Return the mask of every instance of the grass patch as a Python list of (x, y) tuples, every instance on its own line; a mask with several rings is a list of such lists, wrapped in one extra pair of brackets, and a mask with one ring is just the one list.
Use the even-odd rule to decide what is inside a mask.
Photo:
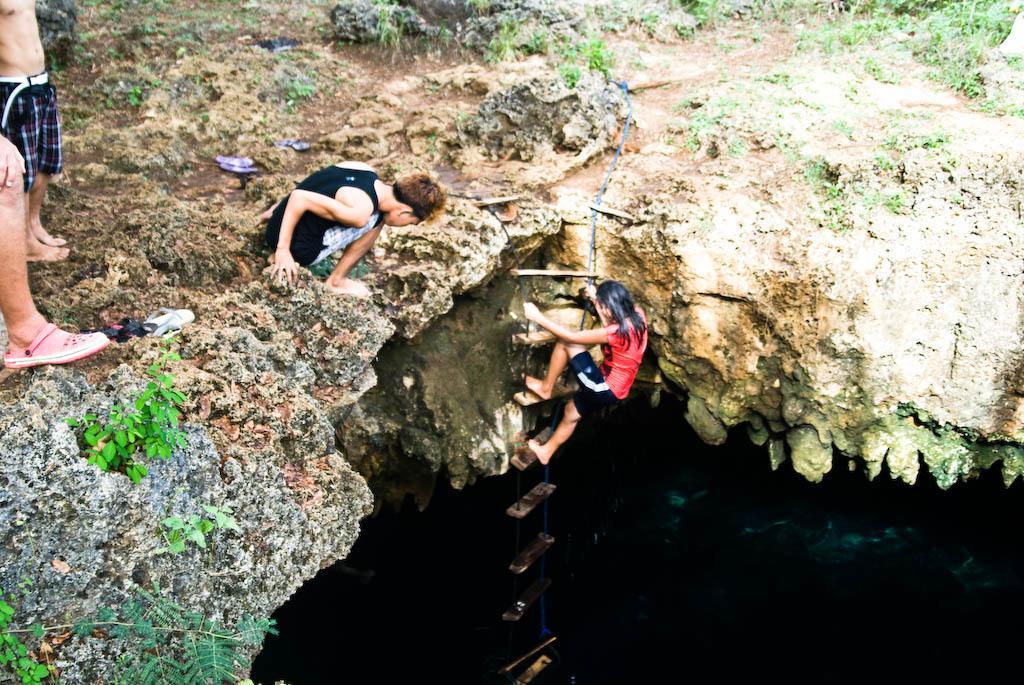
[[(890, 38), (898, 32), (904, 34), (903, 42), (920, 62), (931, 67), (930, 76), (957, 91), (972, 98), (984, 97), (985, 92), (980, 70), (987, 51), (1003, 40), (1008, 33), (1014, 17), (1011, 0), (968, 0), (945, 2), (933, 0), (866, 0), (852, 3), (852, 10), (846, 17), (800, 34), (800, 48), (818, 47), (829, 54)], [(881, 82), (895, 77), (886, 73), (877, 63), (865, 61), (865, 69)]]

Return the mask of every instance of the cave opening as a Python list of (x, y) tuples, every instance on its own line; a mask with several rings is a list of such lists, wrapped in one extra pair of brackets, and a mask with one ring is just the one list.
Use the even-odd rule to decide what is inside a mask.
[[(534, 683), (613, 683), (779, 677), (799, 682), (851, 682), (865, 679), (983, 677), (1003, 671), (1003, 655), (1016, 654), (1023, 631), (1018, 624), (1024, 608), (1024, 563), (1018, 521), (1024, 500), (1020, 486), (1005, 489), (996, 469), (943, 493), (926, 474), (914, 488), (881, 475), (872, 483), (839, 460), (821, 485), (808, 484), (786, 465), (773, 473), (764, 450), (751, 445), (740, 431), (721, 448), (703, 445), (682, 418), (683, 405), (667, 395), (655, 409), (643, 397), (623, 404), (602, 421), (590, 421), (552, 463), (551, 478), (559, 487), (550, 501), (550, 527), (556, 541), (546, 560), (546, 573), (554, 582), (545, 599), (547, 624), (559, 639), (548, 653), (555, 661)], [(516, 552), (515, 522), (503, 512), (516, 496), (515, 472), (456, 491), (441, 484), (423, 513), (410, 503), (367, 520), (350, 557), (307, 582), (275, 613), (281, 635), (269, 638), (253, 666), (253, 680), (262, 683), (414, 682), (479, 683), (513, 682), (493, 672), (539, 642), (540, 612), (536, 604), (518, 624), (503, 623), (499, 617), (515, 596), (508, 565)], [(541, 530), (540, 509), (523, 520), (520, 545)], [(522, 493), (541, 477), (536, 468), (521, 477)], [(537, 574), (531, 568), (518, 583), (520, 592)]]

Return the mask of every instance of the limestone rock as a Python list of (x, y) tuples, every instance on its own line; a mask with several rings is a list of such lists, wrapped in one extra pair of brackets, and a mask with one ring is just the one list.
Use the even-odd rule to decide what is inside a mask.
[(464, 129), (466, 144), (479, 144), (493, 157), (508, 158), (515, 157), (527, 162), (562, 152), (572, 153), (576, 165), (582, 164), (609, 147), (625, 111), (625, 103), (620, 90), (596, 74), (586, 73), (574, 88), (569, 88), (560, 76), (531, 78), (489, 96), (481, 103), (477, 116)]
[(36, 15), (41, 39), (45, 50), (48, 55), (66, 56), (69, 50), (77, 40), (76, 28), (77, 20), (77, 9), (73, 0), (36, 0)]
[(832, 462), (832, 448), (831, 443), (822, 443), (819, 439), (817, 431), (811, 426), (800, 426), (789, 431), (785, 437), (790, 448), (790, 456), (793, 463), (794, 470), (812, 482), (820, 482), (824, 476), (831, 470)]
[(389, 24), (405, 35), (430, 34), (435, 31), (413, 9), (396, 4), (378, 3), (367, 0), (344, 0), (331, 10), (331, 20), (337, 40), (358, 43), (369, 43), (381, 40), (380, 27), (382, 23)]
[[(187, 427), (189, 447), (177, 450), (171, 460), (153, 460), (149, 475), (137, 486), (120, 474), (104, 473), (85, 462), (70, 428), (57, 419), (106, 408), (142, 387), (140, 379), (124, 366), (99, 387), (92, 387), (79, 372), (58, 368), (38, 370), (27, 383), (17, 404), (0, 406), (0, 450), (6, 456), (0, 491), (0, 585), (14, 588), (27, 577), (33, 585), (16, 600), (16, 622), (52, 624), (94, 616), (99, 607), (120, 606), (130, 595), (133, 584), (150, 588), (155, 582), (178, 603), (220, 621), (234, 622), (244, 613), (266, 617), (303, 581), (329, 562), (346, 556), (358, 532), (358, 521), (370, 511), (370, 498), (365, 483), (335, 452), (323, 451), (307, 455), (304, 464), (323, 475), (315, 481), (317, 502), (305, 505), (290, 486), (281, 462), (268, 453), (250, 453), (246, 459), (222, 461), (207, 431), (194, 424)], [(242, 532), (216, 531), (206, 551), (191, 546), (181, 555), (155, 555), (164, 542), (158, 534), (159, 521), (169, 515), (202, 514), (203, 504), (231, 507)], [(91, 638), (73, 638), (62, 646), (56, 664), (62, 671), (62, 683), (93, 683), (107, 675), (118, 655), (109, 651), (114, 643)], [(330, 434), (329, 423), (319, 429)]]

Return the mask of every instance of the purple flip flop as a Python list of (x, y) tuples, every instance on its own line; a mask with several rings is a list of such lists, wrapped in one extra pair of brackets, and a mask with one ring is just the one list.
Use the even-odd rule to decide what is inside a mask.
[(309, 151), (310, 147), (310, 143), (296, 139), (284, 139), (286, 140), (281, 140), (274, 143), (276, 147), (282, 149), (291, 148), (299, 152)]
[(251, 174), (257, 171), (251, 158), (243, 157), (216, 156), (215, 160), (222, 170), (237, 174)]

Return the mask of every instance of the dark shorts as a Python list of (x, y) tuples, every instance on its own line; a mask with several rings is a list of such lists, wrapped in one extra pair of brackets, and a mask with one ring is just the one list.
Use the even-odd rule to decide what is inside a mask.
[[(290, 251), (294, 260), (299, 264), (305, 266), (311, 265), (324, 249), (323, 234), (319, 232), (305, 230), (301, 222), (294, 228), (290, 247)], [(281, 224), (287, 203), (288, 197), (286, 197), (279, 202), (266, 226), (265, 238), (266, 244), (272, 253), (277, 250)]]
[[(55, 88), (49, 84), (30, 86), (19, 93), (12, 104), (7, 123), (0, 132), (15, 145), (24, 158), (26, 167), (25, 182), (25, 192), (30, 191), (39, 172), (54, 175), (59, 174), (63, 167), (61, 132)], [(0, 109), (6, 104), (8, 98), (18, 84), (0, 83)]]
[(585, 416), (600, 408), (616, 404), (618, 400), (608, 387), (605, 378), (591, 356), (589, 352), (581, 352), (570, 359), (569, 364), (579, 384), (579, 389), (573, 397), (573, 401), (580, 415)]

